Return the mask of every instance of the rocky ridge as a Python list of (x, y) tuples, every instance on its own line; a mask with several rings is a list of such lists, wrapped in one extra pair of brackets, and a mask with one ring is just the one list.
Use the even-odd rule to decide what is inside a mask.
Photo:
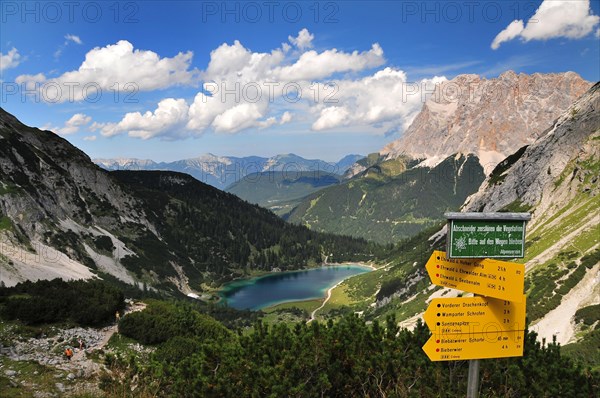
[(401, 138), (389, 144), (380, 151), (381, 155), (387, 158), (395, 158), (402, 155), (425, 160), (424, 165), (434, 165), (455, 152), (476, 154), (487, 173), (499, 162), (522, 146), (533, 143), (537, 138), (543, 135), (545, 129), (592, 85), (573, 72), (550, 74), (518, 74), (508, 70), (497, 78), (487, 79), (474, 74), (460, 75), (449, 81), (439, 84), (432, 95), (426, 100), (421, 111)]

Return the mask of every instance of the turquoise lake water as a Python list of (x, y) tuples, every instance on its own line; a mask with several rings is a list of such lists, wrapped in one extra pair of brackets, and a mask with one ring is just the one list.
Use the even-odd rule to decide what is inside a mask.
[(352, 276), (372, 271), (369, 267), (354, 265), (343, 265), (339, 266), (330, 266), (298, 271), (275, 273), (252, 279), (236, 281), (225, 285), (220, 294), (228, 305), (237, 309), (248, 309), (255, 310), (286, 302), (323, 298), (327, 295), (327, 290), (339, 282)]

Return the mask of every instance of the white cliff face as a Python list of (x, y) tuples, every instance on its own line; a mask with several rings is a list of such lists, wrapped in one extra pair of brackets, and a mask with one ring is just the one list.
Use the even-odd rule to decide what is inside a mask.
[[(478, 191), (466, 201), (462, 211), (495, 212), (516, 204), (532, 213), (532, 218), (527, 227), (529, 246), (526, 267), (528, 272), (543, 272), (553, 266), (564, 269), (569, 260), (579, 267), (585, 256), (597, 252), (600, 247), (600, 140), (600, 83), (597, 83), (577, 101), (569, 107), (541, 137), (520, 153), (500, 163)], [(600, 263), (589, 264), (580, 280), (564, 295), (556, 296), (559, 289), (554, 289), (553, 297), (561, 297), (558, 305), (538, 319), (531, 319), (533, 328), (538, 334), (538, 338), (551, 341), (554, 335), (558, 342), (564, 345), (577, 339), (579, 328), (574, 319), (577, 309), (600, 303)], [(564, 258), (565, 252), (573, 255), (567, 262)], [(559, 283), (564, 284), (564, 278)]]
[(401, 138), (387, 145), (379, 154), (389, 158), (395, 158), (403, 154), (418, 159), (429, 159), (429, 164), (438, 162), (455, 153), (472, 153), (477, 155), (486, 172), (490, 172), (496, 164), (522, 146), (533, 143), (571, 104), (591, 87), (591, 83), (587, 82), (574, 72), (555, 74), (519, 74), (509, 71), (494, 79), (486, 79), (476, 75), (460, 75), (449, 81), (439, 84), (434, 92), (425, 102), (421, 111)]
[[(584, 191), (590, 194), (600, 194), (598, 184), (590, 183), (587, 173), (594, 172), (577, 165), (600, 158), (600, 82), (569, 107), (541, 137), (527, 148), (519, 159), (502, 174), (487, 179), (478, 192), (470, 197), (464, 207), (464, 211), (497, 211), (518, 200), (527, 206), (535, 206), (534, 216), (543, 214), (551, 207), (556, 207), (568, 203), (576, 194)], [(494, 177), (502, 179), (501, 183), (494, 183)], [(531, 223), (536, 223), (535, 216)]]

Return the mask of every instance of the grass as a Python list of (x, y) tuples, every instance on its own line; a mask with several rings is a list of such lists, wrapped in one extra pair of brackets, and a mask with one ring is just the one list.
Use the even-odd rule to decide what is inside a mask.
[(351, 298), (348, 291), (348, 287), (346, 283), (343, 283), (338, 286), (332, 290), (331, 297), (319, 313), (322, 314), (326, 314), (330, 312), (334, 309), (338, 309), (350, 306), (357, 303), (356, 301)]
[(130, 338), (124, 336), (118, 333), (114, 333), (109, 340), (104, 349), (109, 349), (114, 350), (118, 352), (124, 352), (128, 350), (131, 344), (137, 344), (137, 341)]
[(18, 192), (18, 188), (15, 186), (11, 184), (6, 184), (0, 183), (0, 195), (10, 194)]
[(1, 218), (0, 216), (0, 230), (5, 230), (12, 229), (12, 223), (10, 219), (6, 216), (2, 216)]
[[(528, 235), (527, 241), (532, 244), (527, 248), (526, 257), (521, 261), (526, 262), (534, 258), (554, 245), (567, 234), (575, 230), (583, 225), (590, 215), (597, 214), (600, 204), (596, 197), (586, 198), (582, 195), (578, 195), (571, 202), (556, 213)], [(574, 239), (572, 243), (580, 254), (594, 245), (598, 240), (598, 224), (596, 227), (584, 232)], [(572, 213), (562, 218), (556, 224), (550, 225), (550, 224), (564, 214), (568, 209), (575, 209)]]
[(312, 312), (321, 305), (323, 299), (315, 299), (313, 300), (307, 300), (283, 303), (262, 309), (264, 314), (263, 321), (266, 323), (292, 323), (301, 322), (307, 320)]
[(426, 299), (434, 292), (426, 290), (417, 294), (414, 299), (406, 303), (402, 304), (399, 308), (395, 313), (396, 318), (399, 322), (407, 319), (413, 316), (426, 310), (427, 308)]
[(293, 309), (299, 309), (304, 311), (311, 312), (320, 306), (323, 300), (321, 299), (315, 299), (311, 300), (307, 300), (291, 302), (283, 303), (268, 307), (262, 310), (264, 312), (268, 314), (284, 310)]

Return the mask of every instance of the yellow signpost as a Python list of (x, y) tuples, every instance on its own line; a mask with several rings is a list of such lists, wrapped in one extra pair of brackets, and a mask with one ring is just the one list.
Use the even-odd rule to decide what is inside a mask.
[(464, 360), (509, 357), (522, 356), (524, 343), (524, 330), (517, 331), (499, 331), (486, 333), (464, 334), (445, 334), (441, 336), (432, 335), (422, 348), (431, 361)]
[(524, 295), (520, 302), (514, 302), (482, 296), (474, 297), (438, 298), (432, 300), (423, 317), (428, 327), (434, 335), (439, 337), (449, 334), (467, 334), (488, 333), (500, 331), (525, 330), (525, 319), (526, 305)]
[(432, 361), (458, 360), (469, 360), (467, 388), (467, 398), (477, 398), (479, 394), (479, 359), (523, 356), (525, 317), (525, 297), (523, 293), (525, 269), (523, 264), (494, 260), (487, 257), (524, 257), (525, 247), (525, 224), (531, 217), (530, 213), (445, 213), (448, 223), (447, 247), (449, 256), (444, 252), (435, 250), (425, 266), (433, 284), (470, 292), (483, 297), (433, 299), (423, 317), (433, 334), (422, 348)]
[(523, 264), (487, 259), (450, 259), (446, 257), (446, 253), (441, 251), (434, 251), (426, 265), (426, 269), (433, 283), (440, 286), (448, 287), (490, 297), (519, 302), (523, 300), (523, 292), (525, 268)]

